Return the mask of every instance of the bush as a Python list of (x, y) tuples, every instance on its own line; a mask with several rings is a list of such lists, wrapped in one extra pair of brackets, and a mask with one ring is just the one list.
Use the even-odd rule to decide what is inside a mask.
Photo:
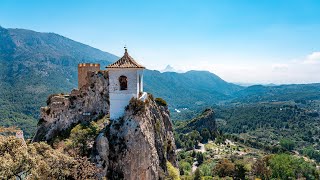
[[(98, 134), (101, 129), (97, 123), (93, 121), (89, 124), (79, 124), (74, 127), (71, 131), (68, 139), (65, 140), (66, 148), (65, 146), (65, 151), (66, 151), (70, 154), (85, 156), (89, 155), (91, 153), (92, 145), (94, 141), (95, 138)], [(103, 123), (101, 122), (99, 121), (99, 123)]]
[(201, 133), (202, 139), (202, 143), (207, 143), (209, 139), (211, 136), (211, 135), (208, 129), (207, 128), (203, 128), (205, 129), (202, 129), (200, 135)]
[(236, 179), (240, 179), (238, 180), (242, 179), (245, 179), (246, 173), (247, 171), (244, 164), (238, 163), (239, 164), (235, 164), (235, 171), (234, 178)]
[(203, 156), (202, 152), (198, 152), (196, 156), (197, 162), (198, 160), (198, 165), (201, 165), (203, 163), (204, 159), (204, 154)]
[(188, 175), (183, 175), (185, 176), (181, 176), (181, 180), (193, 180), (193, 177)]
[(281, 141), (280, 139), (280, 143), (281, 147), (282, 147), (288, 151), (292, 151), (294, 148), (295, 144), (292, 140), (288, 139), (282, 139)]
[(153, 95), (149, 93), (148, 94), (148, 98), (153, 101), (154, 99)]
[(270, 179), (271, 174), (271, 170), (270, 169), (267, 165), (271, 156), (267, 156), (261, 159), (257, 159), (257, 160), (254, 164), (252, 169), (252, 173), (257, 177), (261, 178), (262, 179)]
[(212, 180), (213, 178), (214, 177), (208, 176), (202, 176), (202, 180)]
[(307, 147), (303, 149), (303, 154), (317, 161), (318, 162), (320, 162), (320, 152), (316, 150), (311, 146)]
[(132, 114), (135, 115), (139, 113), (139, 112), (143, 112), (142, 113), (145, 111), (145, 103), (142, 101), (136, 98), (131, 98), (131, 99), (127, 108), (126, 109), (126, 110), (130, 110), (134, 113)]
[(302, 158), (287, 154), (277, 154), (275, 155), (270, 155), (266, 156), (262, 159), (258, 159), (254, 165), (252, 171), (252, 172), (256, 177), (260, 177), (262, 179), (318, 179), (319, 175), (319, 172), (317, 172), (315, 164), (306, 161)]
[(166, 179), (171, 180), (180, 180), (179, 170), (174, 167), (168, 160), (166, 164), (167, 165), (168, 173), (168, 175)]
[(189, 162), (185, 161), (181, 161), (179, 162), (179, 166), (180, 174), (183, 175), (189, 175), (191, 172), (192, 166)]
[(160, 133), (161, 129), (161, 124), (159, 120), (156, 120), (155, 129), (156, 127), (156, 132), (159, 133)]
[(235, 167), (234, 163), (233, 163), (230, 161), (226, 159), (221, 159), (215, 167), (214, 166), (213, 172), (214, 174), (219, 176), (220, 177), (233, 176), (235, 171)]
[(207, 177), (211, 177), (213, 176), (212, 171), (213, 168), (215, 167), (216, 163), (215, 161), (209, 160), (210, 161), (205, 161), (203, 164), (198, 167), (200, 169), (201, 173), (204, 177), (207, 176)]
[(200, 168), (197, 168), (194, 175), (194, 180), (201, 180), (201, 173), (199, 169)]
[(156, 98), (155, 101), (158, 105), (162, 106), (167, 107), (167, 103), (164, 99), (160, 98)]
[(39, 143), (33, 143), (24, 145), (21, 140), (13, 136), (4, 136), (0, 135), (0, 175), (1, 179), (96, 179), (99, 169), (86, 158), (74, 158), (67, 155), (63, 153), (58, 150), (52, 149), (52, 147), (47, 144), (43, 142)]
[(303, 158), (299, 158), (291, 155), (285, 154), (279, 154), (272, 157), (269, 162), (270, 162), (270, 168), (272, 172), (272, 178), (281, 179), (299, 179), (303, 177), (307, 179), (317, 179), (320, 175), (317, 173), (315, 165), (305, 161)]

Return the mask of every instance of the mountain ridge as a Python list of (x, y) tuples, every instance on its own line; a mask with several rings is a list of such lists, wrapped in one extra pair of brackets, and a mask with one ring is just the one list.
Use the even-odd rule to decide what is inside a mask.
[[(1, 125), (8, 126), (16, 125), (27, 131), (26, 134), (33, 132), (41, 107), (49, 95), (62, 92), (68, 92), (77, 87), (77, 64), (85, 62), (100, 63), (102, 67), (106, 66), (119, 58), (114, 55), (75, 41), (54, 33), (40, 33), (32, 30), (8, 28), (8, 29), (0, 27), (0, 42), (5, 42), (0, 44), (0, 85), (2, 89), (0, 92), (0, 115)], [(208, 71), (200, 71), (192, 70), (184, 73), (170, 72), (163, 72), (152, 70), (145, 70), (144, 77), (144, 89), (158, 97), (162, 97), (168, 101), (171, 112), (176, 108), (183, 108), (196, 109), (199, 107), (206, 107), (221, 103), (248, 102), (259, 100), (269, 100), (274, 97), (280, 100), (284, 98), (278, 98), (287, 93), (286, 99), (292, 98), (300, 100), (296, 95), (301, 86), (304, 86), (305, 96), (312, 99), (320, 97), (320, 93), (316, 90), (320, 89), (320, 84), (306, 85), (302, 85), (280, 86), (280, 93), (277, 93), (278, 86), (263, 86), (257, 89), (258, 86), (245, 87), (230, 83), (225, 81), (215, 74)], [(267, 93), (271, 91), (274, 94)]]
[(39, 113), (39, 107), (43, 106), (49, 94), (64, 92), (68, 92), (73, 88), (77, 87), (77, 65), (83, 61), (100, 63), (102, 66), (114, 61), (119, 57), (102, 51), (53, 33), (39, 33), (35, 31), (20, 29), (7, 29), (0, 27), (0, 83), (1, 87), (0, 96), (0, 115), (1, 125), (9, 126), (14, 125), (18, 126), (27, 131), (27, 134), (33, 132)]

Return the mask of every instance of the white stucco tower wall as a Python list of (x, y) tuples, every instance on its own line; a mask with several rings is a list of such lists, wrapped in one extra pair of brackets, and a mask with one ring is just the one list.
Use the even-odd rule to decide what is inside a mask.
[[(125, 107), (128, 105), (131, 98), (139, 98), (139, 94), (142, 94), (143, 90), (143, 73), (144, 67), (140, 65), (131, 58), (128, 54), (126, 49), (124, 56), (114, 63), (108, 66), (107, 66), (109, 77), (109, 90), (110, 112), (110, 120), (116, 120), (124, 115)], [(120, 79), (122, 78), (126, 79), (126, 84), (125, 89), (121, 86)]]

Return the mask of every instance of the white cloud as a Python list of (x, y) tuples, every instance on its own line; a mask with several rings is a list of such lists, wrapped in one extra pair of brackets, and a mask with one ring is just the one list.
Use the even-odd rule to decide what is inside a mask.
[(314, 60), (320, 60), (320, 52), (314, 52), (308, 56), (309, 59)]
[(310, 54), (309, 54), (303, 62), (303, 63), (308, 64), (315, 64), (320, 63), (320, 52), (314, 52)]
[(272, 71), (275, 72), (287, 72), (289, 68), (289, 65), (287, 64), (276, 64), (272, 65)]
[[(173, 67), (184, 71), (193, 70), (206, 70), (215, 73), (223, 79), (229, 82), (254, 83), (274, 83), (279, 84), (302, 83), (320, 83), (320, 52), (312, 52), (314, 53), (293, 59), (275, 59), (269, 58), (268, 60), (264, 59), (246, 58), (235, 57), (233, 61), (223, 57), (206, 56), (196, 57), (188, 57), (182, 58), (183, 62), (176, 60), (172, 60), (170, 63)], [(160, 68), (159, 63), (153, 64), (154, 69), (162, 69), (166, 64)]]

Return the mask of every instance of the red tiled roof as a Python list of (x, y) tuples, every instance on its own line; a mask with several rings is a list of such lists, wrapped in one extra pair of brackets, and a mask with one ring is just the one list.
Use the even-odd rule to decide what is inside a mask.
[(145, 68), (145, 67), (139, 64), (130, 56), (129, 55), (127, 51), (127, 49), (125, 49), (125, 51), (124, 56), (117, 61), (107, 66), (106, 68)]

